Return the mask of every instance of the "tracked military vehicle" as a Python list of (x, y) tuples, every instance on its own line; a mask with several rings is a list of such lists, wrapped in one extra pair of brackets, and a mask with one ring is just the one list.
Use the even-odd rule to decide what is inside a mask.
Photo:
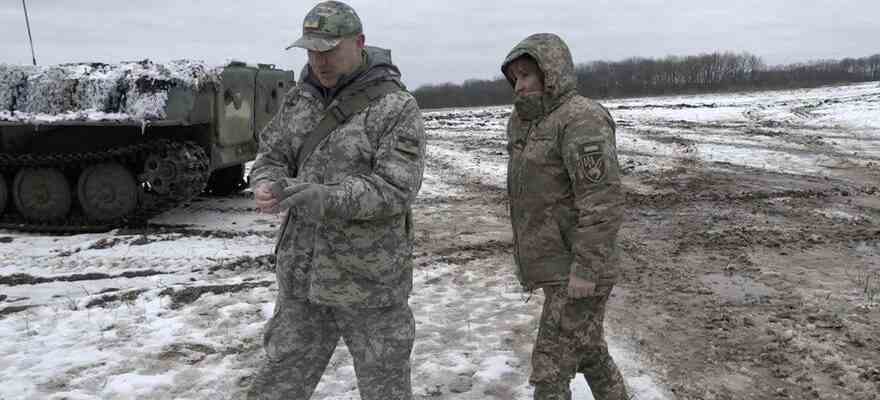
[(237, 62), (214, 68), (192, 61), (179, 61), (163, 64), (144, 61), (118, 64), (71, 64), (49, 67), (0, 66), (0, 229), (69, 233), (107, 230), (116, 227), (144, 223), (151, 217), (203, 192), (225, 195), (243, 189), (244, 164), (253, 159), (257, 149), (256, 136), (278, 110), (285, 94), (295, 83), (293, 73), (267, 65), (252, 66)]

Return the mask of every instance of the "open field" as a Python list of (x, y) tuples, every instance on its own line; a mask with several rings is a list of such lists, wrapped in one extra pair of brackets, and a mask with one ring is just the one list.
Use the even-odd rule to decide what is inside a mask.
[[(621, 234), (624, 274), (610, 302), (606, 328), (613, 351), (637, 399), (840, 399), (877, 400), (880, 392), (880, 140), (880, 87), (876, 83), (791, 91), (630, 99), (604, 102), (618, 122), (618, 146), (627, 194), (627, 212)], [(272, 311), (275, 291), (271, 252), (278, 219), (256, 213), (248, 193), (228, 198), (201, 198), (157, 218), (151, 228), (72, 236), (40, 236), (0, 230), (0, 399), (239, 399), (262, 355), (260, 330)], [(505, 199), (506, 161), (504, 128), (510, 107), (425, 111), (429, 140), (426, 179), (415, 208), (418, 241), (414, 292), (410, 302), (418, 325), (413, 360), (413, 383), (418, 399), (529, 399), (529, 356), (542, 300), (540, 293), (522, 294), (513, 275), (511, 239)], [(340, 344), (314, 398), (319, 399), (358, 399), (350, 355)], [(573, 382), (577, 399), (589, 399), (582, 378)]]

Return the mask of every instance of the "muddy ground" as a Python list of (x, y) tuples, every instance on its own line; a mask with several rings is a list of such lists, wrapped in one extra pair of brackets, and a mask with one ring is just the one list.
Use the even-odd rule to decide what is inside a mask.
[[(678, 104), (610, 105), (619, 123), (618, 140), (626, 190), (626, 215), (620, 235), (623, 274), (609, 307), (607, 326), (615, 337), (624, 338), (667, 387), (675, 399), (842, 399), (875, 400), (880, 398), (880, 192), (880, 165), (877, 151), (878, 129), (820, 122), (810, 113), (827, 104), (862, 101), (877, 109), (877, 92), (854, 96), (777, 100), (771, 95), (756, 103), (704, 104), (697, 102)], [(487, 184), (485, 179), (471, 177), (467, 187), (474, 197), (463, 201), (470, 208), (481, 202), (490, 215), (506, 219), (503, 186)], [(711, 111), (727, 108), (742, 115), (711, 120), (684, 113), (690, 120), (660, 114), (644, 116), (637, 109), (659, 111), (699, 109)], [(505, 151), (500, 137), (459, 139), (460, 147), (485, 157)], [(779, 158), (818, 157), (815, 173), (787, 173), (798, 168), (769, 158), (761, 169), (761, 152), (784, 154)], [(714, 157), (706, 153), (706, 145), (721, 144), (726, 153), (759, 153), (741, 164), (710, 160)], [(647, 147), (671, 145), (672, 151), (662, 155), (626, 145), (638, 141), (648, 141)], [(437, 124), (445, 130), (456, 131), (455, 119), (439, 114)], [(476, 114), (478, 119), (504, 120), (505, 112)], [(491, 125), (469, 122), (468, 129), (493, 130)], [(856, 152), (839, 147), (837, 141), (855, 143)], [(437, 137), (450, 140), (447, 133)]]
[(656, 196), (630, 192), (621, 241), (624, 257), (620, 295), (613, 304), (609, 323), (622, 327), (638, 344), (642, 353), (664, 368), (664, 380), (680, 399), (876, 399), (880, 390), (880, 324), (878, 255), (880, 251), (880, 226), (868, 220), (835, 219), (834, 209), (852, 215), (867, 215), (875, 222), (880, 216), (880, 198), (872, 191), (860, 189), (861, 177), (864, 171), (855, 171), (853, 182), (767, 173), (728, 166), (710, 168), (695, 162), (656, 176), (628, 176), (627, 182), (671, 194)]
[[(660, 174), (626, 175), (627, 211), (619, 239), (623, 256), (621, 280), (610, 303), (607, 324), (610, 331), (625, 339), (661, 378), (676, 399), (877, 399), (880, 392), (880, 281), (880, 224), (866, 220), (836, 219), (832, 209), (880, 220), (880, 199), (875, 190), (861, 187), (874, 182), (855, 179), (851, 182), (764, 172), (730, 165), (708, 165), (692, 161)], [(469, 235), (482, 229), (464, 219), (468, 209), (477, 208), (506, 221), (506, 201), (501, 191), (470, 184), (475, 196), (452, 203), (446, 219), (420, 220), (422, 230)], [(482, 252), (510, 252), (510, 243), (486, 242)], [(419, 249), (430, 254), (445, 246), (435, 244)], [(861, 178), (866, 171), (854, 171), (855, 178)]]

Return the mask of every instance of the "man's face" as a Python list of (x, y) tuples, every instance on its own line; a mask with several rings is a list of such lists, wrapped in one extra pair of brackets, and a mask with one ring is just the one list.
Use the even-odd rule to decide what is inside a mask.
[(344, 39), (333, 49), (323, 52), (308, 50), (308, 57), (311, 70), (315, 75), (319, 82), (326, 88), (334, 88), (339, 82), (341, 75), (349, 74), (359, 67), (362, 60), (362, 50), (364, 47), (365, 38), (363, 34), (358, 34), (357, 36), (349, 37)]
[(514, 89), (517, 96), (530, 95), (538, 95), (543, 94), (544, 88), (544, 79), (543, 74), (535, 61), (530, 57), (524, 56), (518, 58), (511, 63), (508, 68), (508, 73), (513, 79), (515, 83)]

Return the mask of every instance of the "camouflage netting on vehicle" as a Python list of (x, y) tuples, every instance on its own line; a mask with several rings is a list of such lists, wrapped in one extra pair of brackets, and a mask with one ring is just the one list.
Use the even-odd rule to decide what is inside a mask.
[(67, 64), (47, 67), (21, 66), (0, 64), (0, 121), (25, 122), (52, 122), (62, 120), (137, 120), (142, 121), (165, 119), (165, 106), (170, 90), (176, 88), (197, 91), (208, 85), (219, 83), (219, 74), (222, 68), (210, 67), (199, 61), (181, 60), (161, 64), (147, 61), (112, 64)]

